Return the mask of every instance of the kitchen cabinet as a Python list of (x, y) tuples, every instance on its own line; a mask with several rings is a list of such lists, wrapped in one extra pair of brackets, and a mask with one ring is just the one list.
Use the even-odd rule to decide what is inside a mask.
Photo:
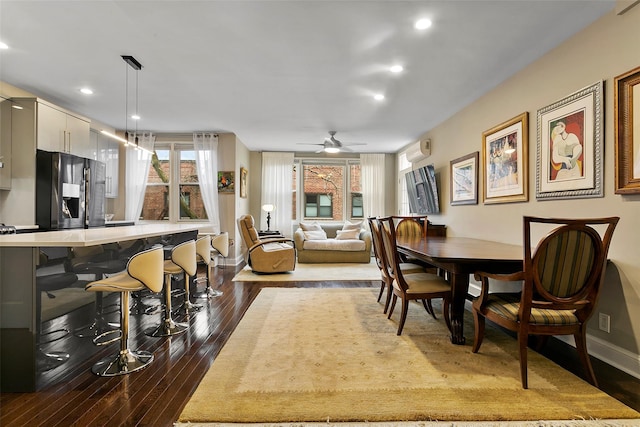
[(11, 117), (11, 101), (5, 98), (0, 97), (0, 190), (7, 190), (11, 189), (11, 165), (12, 154)]
[(37, 105), (37, 148), (47, 151), (68, 153), (87, 158), (95, 158), (96, 153), (92, 148), (90, 142), (90, 122), (89, 120), (73, 114), (53, 105), (36, 99)]
[(104, 135), (98, 131), (92, 129), (90, 133), (92, 146), (96, 147), (96, 160), (103, 162), (106, 166), (106, 189), (105, 196), (108, 198), (118, 198), (118, 184), (119, 162), (119, 151), (120, 143), (117, 141)]

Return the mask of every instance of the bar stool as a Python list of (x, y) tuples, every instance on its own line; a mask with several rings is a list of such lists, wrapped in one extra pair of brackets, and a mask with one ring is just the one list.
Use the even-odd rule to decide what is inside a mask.
[(196, 255), (196, 245), (195, 241), (191, 240), (179, 244), (173, 247), (171, 251), (171, 260), (165, 260), (163, 269), (165, 277), (164, 296), (165, 298), (163, 319), (158, 326), (149, 328), (145, 332), (146, 335), (156, 337), (172, 336), (187, 331), (189, 324), (175, 322), (172, 318), (171, 290), (172, 276), (183, 272), (185, 273), (185, 287), (186, 289), (184, 306), (187, 312), (200, 309), (201, 307), (192, 304), (189, 299), (189, 288), (190, 276), (194, 276), (197, 270)]
[(122, 295), (120, 299), (121, 325), (120, 350), (117, 355), (106, 357), (93, 365), (92, 372), (100, 376), (115, 376), (137, 371), (145, 367), (152, 362), (154, 357), (152, 353), (145, 351), (133, 351), (128, 348), (129, 324), (129, 307), (130, 293), (147, 288), (154, 292), (159, 292), (163, 286), (163, 274), (161, 269), (163, 262), (163, 249), (159, 247), (140, 252), (131, 257), (126, 267), (126, 272), (90, 283), (85, 287), (85, 291), (102, 292), (118, 292)]
[(228, 256), (230, 244), (228, 232), (221, 232), (221, 233), (213, 237), (211, 241), (211, 245), (218, 255), (222, 256), (226, 266), (226, 259)]
[[(207, 234), (200, 238), (196, 242), (196, 261), (206, 264), (206, 287), (204, 291), (198, 298), (212, 298), (221, 296), (224, 292), (212, 289), (210, 285), (211, 255), (212, 248), (211, 243), (211, 236)], [(201, 281), (202, 277), (196, 280)]]

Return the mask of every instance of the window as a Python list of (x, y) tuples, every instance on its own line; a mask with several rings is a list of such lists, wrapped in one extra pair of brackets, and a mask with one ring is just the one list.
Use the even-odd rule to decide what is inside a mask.
[(406, 156), (406, 152), (405, 152), (398, 155), (398, 172), (399, 170), (398, 179), (398, 199), (397, 203), (398, 207), (398, 215), (409, 215), (410, 211), (408, 193), (405, 176), (405, 174), (411, 170), (411, 162), (409, 162)]
[(174, 217), (178, 220), (198, 220), (207, 219), (207, 216), (200, 189), (195, 161), (195, 152), (190, 144), (169, 143), (156, 145), (152, 159), (142, 211), (141, 220), (170, 220)]
[[(293, 218), (299, 218), (302, 222), (305, 218), (312, 219), (343, 221), (347, 219), (363, 217), (362, 196), (359, 160), (341, 159), (297, 159), (293, 170), (294, 186), (293, 193), (294, 213)], [(302, 194), (301, 200), (297, 201), (296, 194)], [(296, 203), (301, 203), (300, 210), (296, 209)]]
[(332, 198), (330, 194), (305, 194), (305, 217), (316, 218), (314, 217), (327, 218), (332, 218), (333, 210), (332, 202)]

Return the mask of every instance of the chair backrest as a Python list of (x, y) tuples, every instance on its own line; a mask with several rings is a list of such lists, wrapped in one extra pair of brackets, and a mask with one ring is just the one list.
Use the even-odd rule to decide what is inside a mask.
[(395, 229), (393, 217), (379, 218), (380, 231), (382, 236), (383, 248), (385, 256), (387, 270), (389, 277), (393, 278), (393, 286), (396, 288), (405, 292), (408, 288), (401, 271), (400, 266), (400, 260), (397, 248)]
[(428, 221), (426, 215), (420, 215), (418, 216), (393, 216), (394, 220), (398, 222), (395, 226), (397, 236), (416, 237), (427, 237), (427, 231)]
[[(599, 289), (603, 281), (608, 251), (613, 233), (619, 219), (618, 217), (574, 220), (570, 219), (536, 218), (524, 216), (524, 241), (525, 294), (531, 294), (526, 298), (542, 299), (553, 304), (561, 304), (562, 306), (549, 308), (574, 308), (579, 311), (583, 321), (590, 316), (597, 300)], [(541, 239), (534, 251), (531, 250), (531, 225), (537, 223), (559, 225)], [(598, 225), (607, 226), (602, 237), (594, 227)]]
[(241, 250), (243, 254), (244, 259), (248, 264), (248, 249), (257, 243), (261, 241), (259, 237), (256, 229), (254, 223), (254, 218), (250, 215), (247, 214), (242, 216), (237, 220), (237, 224), (242, 240), (243, 245), (241, 246)]
[(211, 246), (219, 252), (224, 258), (228, 257), (229, 251), (229, 235), (227, 232), (223, 232), (214, 236), (211, 241)]
[(382, 238), (380, 233), (380, 229), (379, 224), (376, 217), (368, 217), (367, 219), (371, 232), (373, 246), (374, 256), (377, 265), (380, 270), (384, 275), (384, 256)]
[(207, 234), (208, 235), (204, 235), (196, 240), (196, 254), (199, 256), (200, 260), (208, 266), (211, 261), (211, 236)]
[(127, 273), (132, 277), (141, 282), (152, 291), (156, 293), (161, 291), (163, 287), (164, 275), (163, 271), (164, 255), (162, 247), (156, 247), (137, 253), (130, 257), (127, 266)]
[(179, 244), (174, 247), (171, 252), (171, 261), (182, 268), (189, 276), (194, 276), (197, 272), (196, 249), (196, 244), (194, 240), (190, 240)]

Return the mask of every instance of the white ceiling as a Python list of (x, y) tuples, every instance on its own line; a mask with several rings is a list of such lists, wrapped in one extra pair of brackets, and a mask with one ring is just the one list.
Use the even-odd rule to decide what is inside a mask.
[[(387, 1), (292, 1), (110, 1), (58, 1), (2, 0), (0, 4), (0, 39), (11, 47), (0, 52), (0, 80), (117, 129), (125, 129), (126, 77), (128, 71), (130, 100), (127, 109), (130, 114), (135, 110), (135, 80), (138, 76), (138, 109), (142, 118), (137, 129), (163, 133), (202, 131), (234, 132), (251, 151), (316, 151), (318, 147), (299, 143), (322, 143), (329, 130), (336, 130), (339, 141), (367, 144), (353, 148), (358, 152), (396, 152), (615, 7), (615, 0)], [(415, 19), (428, 16), (434, 23), (430, 29), (420, 32), (412, 28)], [(133, 55), (144, 67), (138, 73), (126, 65), (120, 55)], [(397, 76), (387, 69), (399, 62), (406, 70)], [(82, 95), (79, 91), (84, 85), (95, 90), (92, 96)], [(382, 102), (371, 99), (375, 92), (386, 96)], [(136, 126), (129, 120), (128, 130)]]

